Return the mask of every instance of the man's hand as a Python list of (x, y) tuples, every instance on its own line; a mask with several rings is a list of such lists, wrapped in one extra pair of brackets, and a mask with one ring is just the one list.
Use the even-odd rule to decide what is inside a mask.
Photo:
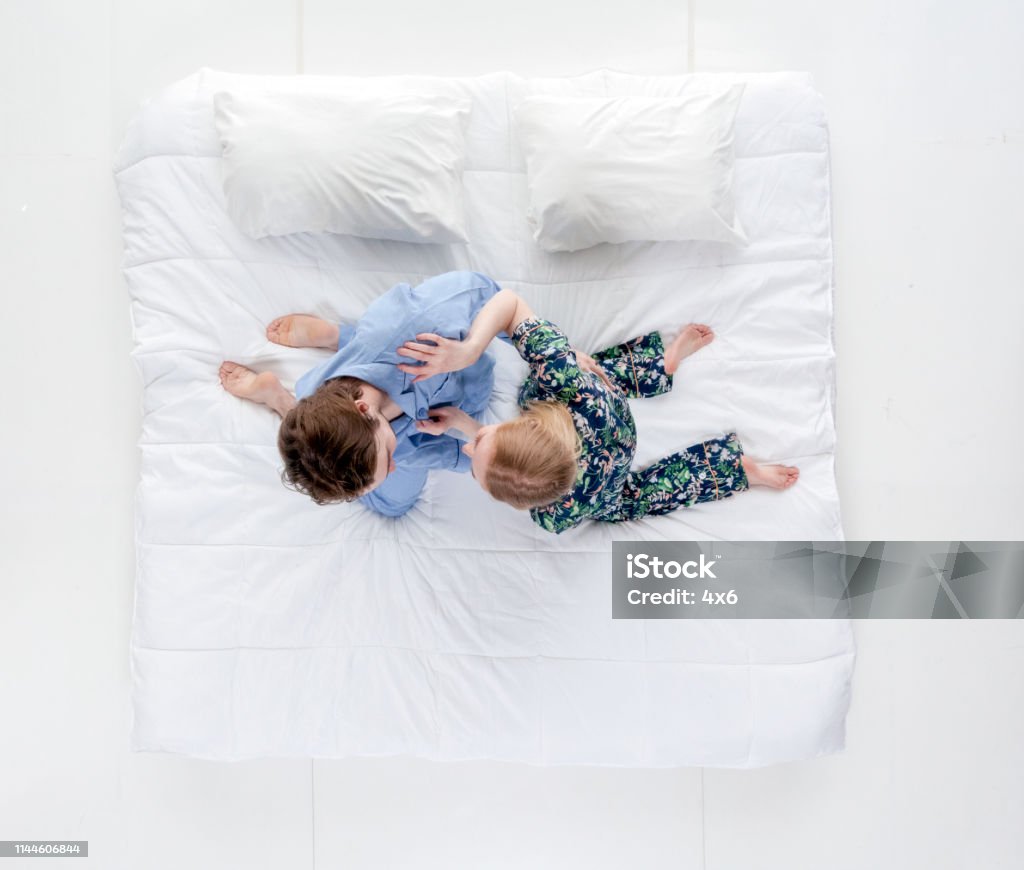
[(415, 425), (418, 431), (433, 435), (442, 435), (450, 429), (455, 428), (470, 436), (474, 435), (479, 426), (476, 421), (462, 410), (453, 406), (430, 408), (428, 420), (417, 420)]
[(598, 375), (604, 382), (608, 386), (609, 390), (615, 391), (616, 389), (601, 366), (589, 355), (577, 349), (573, 348), (575, 354), (580, 368), (585, 371), (591, 372)]
[[(413, 383), (421, 381), (436, 374), (461, 370), (470, 366), (479, 359), (482, 349), (478, 348), (470, 341), (458, 341), (430, 333), (421, 333), (416, 336), (416, 341), (408, 341), (396, 350), (396, 354), (419, 361), (422, 364), (398, 364), (398, 368), (405, 373), (415, 375)], [(435, 343), (427, 345), (427, 341)]]

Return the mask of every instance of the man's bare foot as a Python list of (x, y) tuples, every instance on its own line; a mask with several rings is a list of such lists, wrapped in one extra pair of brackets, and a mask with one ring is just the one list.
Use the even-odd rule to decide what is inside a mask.
[(266, 335), (269, 341), (284, 346), (300, 348), (314, 347), (336, 350), (338, 346), (339, 329), (337, 325), (315, 316), (302, 314), (292, 314), (274, 319), (266, 328)]
[(796, 483), (799, 476), (799, 468), (778, 464), (760, 464), (746, 456), (742, 456), (742, 463), (751, 486), (761, 485), (776, 489), (786, 489)]
[(295, 399), (282, 385), (276, 375), (271, 372), (258, 373), (240, 364), (225, 360), (220, 366), (219, 375), (223, 388), (235, 396), (269, 406), (283, 417), (295, 404)]
[(715, 337), (711, 328), (703, 324), (692, 323), (684, 327), (665, 353), (665, 371), (669, 374), (674, 373), (683, 359), (710, 343)]

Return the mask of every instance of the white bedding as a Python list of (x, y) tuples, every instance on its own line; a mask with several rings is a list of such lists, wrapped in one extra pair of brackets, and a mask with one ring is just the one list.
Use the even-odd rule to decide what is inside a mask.
[[(136, 502), (137, 581), (132, 642), (133, 748), (216, 758), (408, 754), (438, 759), (493, 758), (552, 764), (756, 766), (828, 753), (842, 748), (855, 646), (848, 621), (612, 621), (610, 592), (612, 539), (842, 540), (834, 471), (832, 299), (828, 140), (821, 99), (803, 73), (713, 77), (748, 83), (736, 124), (736, 205), (750, 246), (641, 242), (547, 255), (529, 237), (523, 158), (508, 126), (509, 110), (526, 95), (676, 95), (687, 77), (648, 77), (601, 71), (574, 78), (527, 80), (505, 72), (474, 78), (251, 77), (204, 70), (167, 89), (136, 115), (116, 160), (137, 363), (144, 385), (141, 479)], [(486, 497), (469, 476), (434, 472), (416, 509), (395, 521), (350, 505), (323, 507), (281, 486), (274, 413), (225, 394), (216, 373), (223, 358), (277, 372), (288, 386), (325, 353), (270, 345), (263, 328), (275, 316), (295, 311), (351, 320), (392, 284), (462, 268), (478, 270), (519, 291), (585, 349), (594, 350), (657, 328), (670, 335), (692, 319), (713, 325), (718, 339), (681, 367), (671, 395), (632, 403), (640, 426), (638, 464), (735, 428), (750, 455), (799, 465), (801, 482), (785, 494), (761, 489), (652, 520), (617, 526), (594, 523), (557, 537), (533, 527), (527, 516)], [(324, 234), (250, 240), (232, 225), (225, 211), (211, 95), (227, 86), (316, 90), (354, 94), (423, 92), (465, 95), (472, 100), (465, 181), (468, 245), (418, 245)], [(493, 419), (512, 415), (522, 365), (513, 351), (500, 345)]]

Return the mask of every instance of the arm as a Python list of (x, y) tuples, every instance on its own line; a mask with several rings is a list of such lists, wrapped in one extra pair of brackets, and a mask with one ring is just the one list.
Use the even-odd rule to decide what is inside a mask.
[(616, 391), (616, 388), (608, 377), (605, 371), (595, 359), (589, 355), (575, 348), (571, 348), (577, 357), (578, 364), (583, 371), (590, 372), (600, 377), (609, 390)]
[(535, 317), (534, 313), (522, 298), (511, 290), (503, 289), (492, 297), (478, 313), (465, 340), (460, 342), (431, 333), (421, 333), (416, 336), (417, 341), (408, 341), (395, 352), (420, 363), (399, 364), (398, 368), (405, 373), (416, 375), (414, 382), (420, 381), (439, 373), (462, 370), (476, 362), (492, 339), (502, 332), (510, 335), (523, 320)]

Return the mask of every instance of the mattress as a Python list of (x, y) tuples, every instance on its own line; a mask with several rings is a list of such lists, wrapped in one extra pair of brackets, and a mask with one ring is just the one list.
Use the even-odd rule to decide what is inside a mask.
[[(133, 699), (132, 748), (218, 759), (408, 755), (444, 760), (484, 758), (543, 764), (752, 767), (841, 750), (855, 654), (850, 622), (842, 620), (611, 620), (611, 549), (613, 540), (839, 540), (843, 537), (835, 478), (833, 295), (828, 132), (821, 98), (806, 74), (642, 76), (603, 70), (572, 78), (526, 79), (505, 71), (472, 78), (248, 77), (205, 69), (173, 85), (140, 109), (128, 130), (114, 166), (123, 214), (124, 259), (134, 335), (133, 358), (143, 382), (140, 479), (135, 501), (137, 570), (130, 655)], [(434, 471), (416, 508), (395, 521), (353, 504), (322, 507), (281, 485), (274, 413), (226, 394), (216, 372), (224, 358), (276, 372), (288, 387), (327, 352), (278, 347), (265, 340), (265, 324), (290, 311), (352, 321), (388, 287), (454, 269), (482, 271), (525, 296), (539, 313), (563, 326), (578, 347), (593, 351), (658, 328), (668, 338), (691, 320), (713, 325), (717, 340), (681, 366), (671, 395), (632, 402), (639, 429), (638, 466), (711, 436), (735, 429), (751, 456), (799, 465), (800, 483), (785, 493), (758, 489), (722, 501), (624, 525), (592, 523), (557, 537), (534, 526), (526, 514), (489, 499), (469, 476)], [(405, 92), (456, 94), (472, 100), (465, 178), (468, 245), (420, 245), (311, 233), (252, 241), (234, 228), (225, 210), (211, 96), (223, 88), (368, 94)], [(566, 254), (546, 254), (534, 244), (526, 218), (525, 163), (510, 126), (510, 113), (526, 95), (675, 95), (691, 81), (747, 83), (736, 124), (736, 202), (750, 245), (634, 242)], [(488, 421), (511, 417), (525, 367), (512, 349), (496, 341), (497, 381)]]

